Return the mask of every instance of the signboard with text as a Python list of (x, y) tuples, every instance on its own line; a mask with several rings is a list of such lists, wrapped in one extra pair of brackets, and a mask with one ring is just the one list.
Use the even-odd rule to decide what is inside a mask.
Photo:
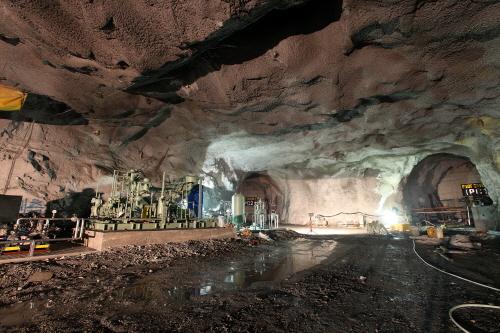
[(464, 197), (481, 197), (488, 196), (488, 192), (487, 190), (482, 183), (470, 183), (468, 184), (461, 184), (462, 193)]
[(256, 197), (245, 197), (245, 205), (248, 206), (254, 206), (255, 202), (259, 199)]

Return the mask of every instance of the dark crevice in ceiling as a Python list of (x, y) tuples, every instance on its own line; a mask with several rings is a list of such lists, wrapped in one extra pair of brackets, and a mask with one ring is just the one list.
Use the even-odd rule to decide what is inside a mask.
[(114, 23), (114, 19), (113, 17), (109, 17), (106, 22), (100, 29), (106, 33), (110, 33), (114, 31), (116, 28)]
[[(136, 78), (132, 86), (127, 89), (128, 92), (152, 97), (173, 104), (182, 102), (183, 98), (176, 93), (182, 86), (190, 84), (211, 72), (218, 71), (224, 65), (240, 64), (259, 57), (274, 47), (281, 41), (291, 36), (309, 34), (321, 30), (330, 24), (339, 20), (342, 12), (342, 0), (329, 1), (319, 0), (312, 0), (302, 5), (283, 10), (275, 9), (252, 24), (217, 43), (208, 47), (205, 41), (188, 47), (194, 51), (191, 58), (181, 60), (183, 64), (176, 66), (167, 64), (161, 69), (156, 72), (150, 72)], [(164, 68), (175, 68), (170, 71), (165, 71)]]
[(382, 41), (382, 37), (390, 35), (396, 32), (402, 37), (409, 37), (400, 31), (399, 26), (399, 17), (388, 22), (382, 23), (376, 22), (365, 27), (356, 32), (351, 35), (352, 47), (351, 49), (347, 51), (348, 55), (353, 53), (356, 50), (362, 49), (364, 47), (372, 45), (384, 48), (392, 48), (404, 42), (403, 40), (398, 40), (392, 39), (390, 43), (386, 41), (384, 42)]
[(60, 66), (64, 69), (73, 73), (78, 73), (86, 75), (89, 75), (94, 72), (98, 71), (98, 69), (94, 67), (90, 66), (74, 67), (69, 66), (65, 65)]
[(14, 121), (27, 122), (32, 122), (40, 124), (57, 125), (88, 125), (88, 120), (87, 119), (64, 103), (55, 100), (50, 97), (29, 93), (21, 111), (0, 112), (0, 119), (9, 119)]
[(150, 129), (158, 126), (171, 117), (172, 109), (168, 106), (163, 108), (152, 118), (139, 130), (131, 135), (125, 138), (122, 143), (122, 146), (125, 146), (134, 141), (136, 141), (143, 137)]
[(2, 34), (0, 34), (0, 41), (2, 41), (14, 46), (18, 45), (21, 41), (20, 38), (14, 37), (9, 37)]

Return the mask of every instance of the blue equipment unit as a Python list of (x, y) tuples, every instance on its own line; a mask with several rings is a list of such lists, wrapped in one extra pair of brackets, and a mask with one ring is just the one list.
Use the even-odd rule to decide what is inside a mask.
[(201, 195), (201, 207), (203, 207), (203, 202), (204, 198), (203, 193), (203, 186), (198, 186), (194, 186), (191, 190), (188, 195), (188, 209), (192, 211), (196, 217), (201, 218), (198, 213), (199, 201), (200, 196), (199, 195), (199, 191), (200, 187), (202, 192)]

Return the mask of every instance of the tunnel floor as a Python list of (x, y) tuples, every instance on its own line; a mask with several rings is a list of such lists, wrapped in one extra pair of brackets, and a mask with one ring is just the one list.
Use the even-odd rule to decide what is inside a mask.
[[(141, 247), (131, 247), (78, 257), (18, 264), (1, 265), (0, 332), (77, 332), (81, 331), (102, 332), (228, 332), (458, 332), (448, 318), (448, 308), (463, 303), (495, 304), (499, 298), (495, 293), (442, 274), (422, 264), (414, 254), (411, 241), (407, 239), (394, 239), (365, 235), (325, 235), (321, 236), (280, 237), (275, 242), (209, 241)], [(500, 249), (497, 242), (489, 242), (479, 251), (463, 255), (452, 262), (446, 262), (433, 253), (433, 246), (418, 245), (417, 250), (425, 259), (450, 271), (498, 287), (500, 283)], [(497, 332), (500, 313), (487, 310), (458, 310), (456, 316), (465, 326), (480, 332)], [(33, 273), (40, 270), (53, 272), (53, 278), (44, 282), (26, 282)]]

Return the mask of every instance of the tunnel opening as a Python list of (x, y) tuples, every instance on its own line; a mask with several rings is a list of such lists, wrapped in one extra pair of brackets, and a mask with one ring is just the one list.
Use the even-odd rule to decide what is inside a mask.
[(245, 206), (246, 224), (250, 225), (255, 222), (256, 218), (255, 213), (255, 206), (257, 202), (261, 201), (264, 203), (265, 209), (267, 214), (275, 213), (279, 215), (279, 220), (283, 221), (284, 196), (283, 192), (279, 185), (266, 173), (250, 173), (244, 177), (240, 184), (237, 186), (236, 193), (242, 193), (245, 197)]
[(443, 153), (429, 156), (425, 158), (416, 165), (406, 179), (403, 189), (403, 204), (411, 216), (412, 224), (437, 224), (474, 226), (482, 223), (481, 213), (486, 209), (481, 207), (491, 206), (493, 202), (489, 196), (487, 190), (482, 183), (481, 177), (475, 165), (466, 157)]

